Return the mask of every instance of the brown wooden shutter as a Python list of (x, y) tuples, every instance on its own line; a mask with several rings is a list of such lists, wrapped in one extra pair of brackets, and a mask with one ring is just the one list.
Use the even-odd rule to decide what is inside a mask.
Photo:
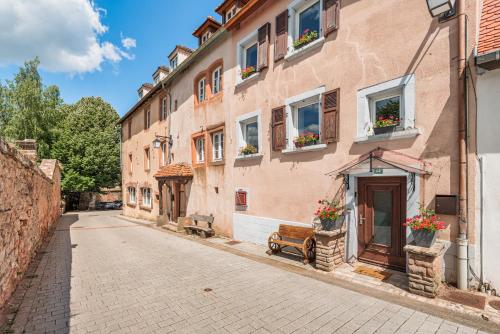
[(247, 192), (242, 190), (238, 190), (235, 194), (235, 205), (241, 207), (246, 207), (247, 205)]
[(272, 150), (277, 151), (282, 150), (286, 148), (286, 118), (285, 107), (280, 107), (272, 110)]
[(163, 121), (163, 115), (162, 111), (163, 103), (163, 97), (160, 97), (159, 100), (159, 120), (162, 121)]
[(288, 10), (286, 10), (276, 17), (276, 30), (275, 53), (275, 62), (285, 57), (288, 47)]
[(323, 0), (323, 32), (325, 37), (337, 29), (338, 29), (339, 17), (340, 4), (340, 0)]
[(270, 23), (265, 23), (262, 27), (258, 29), (258, 72), (268, 67), (269, 52), (270, 38), (270, 27), (271, 27)]
[(323, 132), (322, 136), (323, 142), (328, 143), (334, 142), (338, 141), (339, 137), (339, 102), (340, 98), (339, 93), (339, 88), (325, 93), (323, 96)]

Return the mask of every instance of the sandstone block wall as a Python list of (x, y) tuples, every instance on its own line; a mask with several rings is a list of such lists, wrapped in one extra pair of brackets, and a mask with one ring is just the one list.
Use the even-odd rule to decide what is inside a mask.
[(57, 221), (61, 212), (60, 205), (61, 201), (60, 186), (61, 175), (59, 166), (56, 160), (43, 160), (39, 167), (28, 158), (0, 138), (0, 309), (12, 293), (27, 268), (37, 249), (47, 235), (49, 230)]
[(334, 270), (334, 268), (344, 262), (345, 244), (345, 236), (346, 232), (338, 230), (330, 232), (322, 231), (318, 231), (315, 233), (316, 241), (316, 268), (329, 272)]

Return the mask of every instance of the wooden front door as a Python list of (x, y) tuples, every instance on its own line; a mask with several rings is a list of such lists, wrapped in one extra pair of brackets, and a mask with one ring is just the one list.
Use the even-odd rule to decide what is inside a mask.
[(358, 223), (358, 256), (359, 260), (373, 263), (397, 269), (405, 269), (406, 263), (405, 255), (403, 249), (406, 240), (404, 222), (406, 215), (406, 177), (371, 177), (371, 178), (358, 178), (358, 208), (359, 212)]
[(186, 205), (185, 188), (185, 184), (180, 182), (174, 182), (173, 187), (173, 221), (177, 223), (177, 218), (186, 216)]

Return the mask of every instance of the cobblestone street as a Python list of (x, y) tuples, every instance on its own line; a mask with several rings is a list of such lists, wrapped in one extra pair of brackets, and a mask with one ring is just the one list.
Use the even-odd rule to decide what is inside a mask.
[(12, 328), (17, 333), (241, 333), (470, 333), (482, 333), (475, 329), (394, 304), (286, 271), (242, 257), (117, 218), (115, 213), (101, 213), (91, 212), (64, 215), (42, 258), (24, 298)]

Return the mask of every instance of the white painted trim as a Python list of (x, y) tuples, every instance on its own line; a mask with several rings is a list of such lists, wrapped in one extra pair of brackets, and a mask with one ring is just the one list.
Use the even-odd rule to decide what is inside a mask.
[(289, 51), (285, 57), (285, 61), (291, 61), (299, 57), (308, 53), (309, 52), (321, 47), (325, 42), (325, 38), (324, 37), (320, 37), (314, 41), (309, 43), (310, 44), (305, 45), (298, 49), (295, 49), (292, 43), (292, 47)]
[(294, 104), (306, 99), (311, 98), (315, 96), (323, 94), (326, 91), (325, 86), (320, 86), (320, 87), (310, 90), (295, 96), (291, 97), (285, 99), (285, 104), (287, 105)]
[(402, 93), (403, 113), (403, 130), (415, 128), (416, 106), (416, 78), (415, 74), (410, 74), (405, 76), (375, 85), (359, 90), (357, 94), (357, 138), (362, 138), (370, 136), (372, 133), (372, 122), (370, 118), (370, 98), (376, 95), (389, 91), (401, 88)]
[(241, 123), (247, 120), (255, 117), (257, 118), (258, 132), (258, 142), (259, 140), (258, 149), (258, 153), (250, 156), (263, 155), (262, 131), (261, 110), (256, 110), (258, 111), (251, 112), (240, 116), (236, 118), (236, 133), (237, 137), (236, 146), (236, 155), (237, 159), (243, 157), (239, 154), (239, 150), (243, 147), (244, 140), (242, 131), (241, 127)]
[(327, 148), (327, 145), (325, 144), (316, 144), (318, 145), (305, 146), (307, 147), (299, 148), (289, 148), (282, 150), (282, 153), (285, 154), (292, 154), (304, 152), (309, 152), (323, 150)]
[(256, 30), (246, 36), (237, 43), (237, 56), (236, 77), (236, 86), (252, 77), (253, 76), (251, 76), (245, 80), (244, 81), (241, 77), (242, 65), (244, 61), (244, 54), (243, 49), (254, 40), (257, 42), (258, 35), (258, 31)]
[(416, 137), (424, 133), (422, 130), (414, 128), (415, 129), (409, 129), (398, 131), (391, 133), (375, 135), (360, 137), (355, 138), (353, 142), (358, 143), (375, 142), (393, 140), (404, 139)]
[(293, 53), (294, 49), (293, 44), (294, 39), (298, 39), (297, 32), (297, 12), (305, 8), (305, 6), (311, 6), (317, 2), (321, 3), (320, 4), (319, 33), (318, 31), (319, 36), (323, 36), (323, 29), (322, 25), (323, 17), (323, 1), (319, 0), (312, 1), (308, 0), (294, 0), (288, 7), (288, 25), (289, 29), (288, 38), (288, 55), (293, 58)]

